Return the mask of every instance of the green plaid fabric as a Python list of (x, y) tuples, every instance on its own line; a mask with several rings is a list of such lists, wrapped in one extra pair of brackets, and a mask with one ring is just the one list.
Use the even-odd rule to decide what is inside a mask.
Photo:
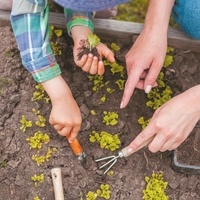
[[(52, 51), (49, 40), (49, 30), (50, 32), (48, 21), (49, 9), (47, 0), (13, 0), (13, 5), (11, 15), (11, 22), (13, 30), (18, 46), (22, 60), (22, 62), (26, 69), (32, 74), (35, 81), (39, 82), (43, 82), (51, 79), (61, 74), (61, 71), (59, 66)], [(82, 14), (76, 17), (83, 19), (79, 25), (88, 26), (93, 30), (93, 26), (92, 22), (90, 18), (93, 15), (86, 13), (80, 13)], [(72, 25), (68, 26), (70, 28), (74, 25), (70, 18), (71, 14), (74, 16), (73, 11), (69, 11), (70, 15), (66, 15), (68, 22)]]

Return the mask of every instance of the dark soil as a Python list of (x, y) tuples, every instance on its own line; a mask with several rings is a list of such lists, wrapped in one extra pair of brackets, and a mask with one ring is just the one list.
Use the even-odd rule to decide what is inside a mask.
[[(59, 136), (48, 122), (44, 128), (40, 128), (34, 125), (24, 133), (19, 129), (21, 116), (24, 115), (28, 120), (37, 121), (36, 115), (32, 112), (32, 108), (39, 109), (42, 115), (48, 120), (51, 109), (51, 104), (48, 104), (43, 101), (31, 101), (32, 96), (36, 85), (32, 77), (22, 65), (19, 53), (10, 25), (6, 23), (1, 22), (0, 33), (1, 40), (0, 41), (0, 103), (0, 200), (32, 200), (37, 195), (43, 200), (54, 200), (53, 188), (50, 170), (55, 167), (60, 167), (62, 171), (63, 182), (65, 198), (68, 200), (84, 200), (88, 191), (96, 191), (101, 183), (106, 183), (110, 185), (111, 189), (111, 200), (142, 200), (142, 191), (145, 187), (145, 176), (150, 176), (155, 171), (162, 171), (164, 176), (164, 180), (168, 182), (168, 186), (166, 192), (170, 199), (175, 200), (195, 200), (200, 199), (200, 180), (199, 175), (189, 175), (172, 170), (172, 163), (173, 153), (169, 152), (152, 154), (146, 147), (133, 155), (126, 158), (119, 159), (113, 168), (115, 174), (111, 176), (101, 176), (94, 160), (103, 156), (116, 155), (117, 151), (112, 152), (108, 150), (101, 149), (98, 144), (89, 142), (89, 136), (93, 130), (99, 131), (106, 131), (112, 133), (118, 133), (121, 141), (121, 149), (129, 144), (141, 130), (141, 126), (137, 124), (137, 119), (142, 116), (149, 118), (154, 112), (145, 106), (147, 98), (143, 91), (136, 90), (127, 108), (119, 110), (120, 101), (123, 93), (114, 82), (121, 77), (117, 74), (113, 76), (107, 66), (104, 78), (104, 82), (109, 81), (108, 85), (101, 88), (97, 93), (92, 90), (93, 84), (88, 78), (88, 74), (84, 72), (79, 68), (74, 65), (72, 54), (72, 42), (65, 32), (62, 37), (57, 39), (62, 51), (62, 56), (57, 56), (57, 59), (62, 69), (62, 74), (69, 85), (77, 102), (81, 109), (83, 119), (83, 123), (78, 138), (84, 150), (87, 154), (88, 169), (84, 169), (78, 162), (76, 157), (71, 150), (66, 138)], [(174, 95), (176, 95), (192, 86), (200, 83), (200, 54), (196, 54), (188, 51), (175, 50), (174, 55), (174, 62), (165, 73), (169, 79), (169, 83), (173, 91)], [(191, 164), (200, 165), (199, 160), (199, 128), (195, 128), (191, 137), (178, 148), (179, 159), (186, 164)], [(30, 148), (26, 138), (32, 136), (38, 129), (50, 136), (50, 142), (44, 145), (41, 151), (39, 152)], [(45, 154), (48, 148), (56, 147), (58, 151), (53, 153), (49, 161), (39, 166), (31, 159), (32, 155), (39, 154)], [(116, 111), (119, 115), (119, 119), (117, 125), (113, 126), (106, 126), (102, 121), (102, 111)], [(45, 177), (44, 182), (40, 183), (38, 187), (34, 187), (34, 183), (31, 180), (31, 176), (43, 173)], [(110, 42), (114, 42), (121, 46), (120, 56), (119, 61), (125, 53), (130, 47), (120, 44), (113, 36), (113, 41), (105, 41), (108, 46)], [(116, 90), (111, 95), (105, 91), (107, 86)], [(105, 94), (107, 98), (105, 104), (99, 99)], [(95, 116), (90, 114), (90, 110), (95, 110), (97, 114)], [(124, 67), (126, 63), (121, 63)]]

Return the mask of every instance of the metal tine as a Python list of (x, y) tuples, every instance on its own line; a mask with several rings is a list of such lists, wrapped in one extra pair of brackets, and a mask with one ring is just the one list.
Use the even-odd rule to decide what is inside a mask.
[(112, 167), (117, 161), (118, 157), (119, 159), (119, 154), (118, 156), (110, 156), (102, 158), (95, 160), (95, 162), (105, 161), (106, 160), (110, 159), (110, 160), (98, 168), (101, 169), (110, 164), (111, 162), (111, 164), (104, 172), (105, 175)]

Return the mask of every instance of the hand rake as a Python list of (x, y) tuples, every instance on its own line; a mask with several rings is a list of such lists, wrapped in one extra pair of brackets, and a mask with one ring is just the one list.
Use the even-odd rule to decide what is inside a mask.
[(106, 167), (108, 168), (104, 171), (103, 175), (104, 174), (106, 174), (114, 165), (117, 161), (119, 157), (120, 158), (127, 157), (132, 154), (136, 152), (142, 148), (146, 146), (153, 140), (154, 136), (150, 138), (143, 143), (135, 150), (131, 152), (128, 151), (129, 147), (130, 146), (128, 146), (124, 148), (120, 151), (119, 151), (117, 156), (114, 155), (110, 156), (97, 159), (94, 161), (98, 163), (103, 161), (107, 161), (107, 162), (103, 164), (98, 168), (100, 169), (102, 169)]

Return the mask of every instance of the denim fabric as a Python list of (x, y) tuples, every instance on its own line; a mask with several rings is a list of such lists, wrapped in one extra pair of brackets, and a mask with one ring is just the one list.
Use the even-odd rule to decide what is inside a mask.
[(189, 36), (195, 39), (196, 39), (200, 40), (200, 0), (176, 0), (173, 9), (172, 14), (175, 20), (179, 25), (182, 30)]
[(70, 8), (70, 9), (79, 11), (84, 12), (91, 12), (95, 11), (104, 10), (110, 8), (119, 4), (124, 3), (129, 1), (131, 0), (54, 0), (55, 2), (65, 8)]

